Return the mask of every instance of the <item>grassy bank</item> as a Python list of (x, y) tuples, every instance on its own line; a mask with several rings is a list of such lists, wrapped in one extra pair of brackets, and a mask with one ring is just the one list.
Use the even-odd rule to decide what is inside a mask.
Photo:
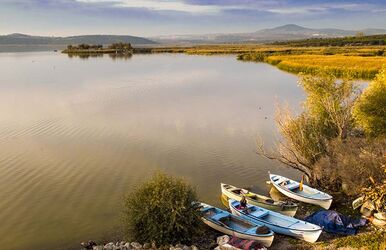
[(368, 79), (374, 78), (375, 76), (386, 62), (386, 57), (379, 57), (377, 56), (371, 57), (351, 56), (335, 55), (284, 55), (280, 56), (270, 56), (264, 59), (264, 61), (270, 64), (275, 65), (280, 69), (290, 72), (296, 73), (303, 72), (301, 73), (312, 74), (321, 71), (334, 74), (336, 76), (341, 77), (348, 73), (355, 78)]
[(213, 55), (230, 54), (237, 55), (237, 59), (242, 61), (265, 62), (276, 66), (280, 69), (293, 73), (300, 73), (313, 74), (316, 72), (323, 71), (334, 74), (339, 77), (349, 73), (354, 77), (360, 79), (372, 79), (379, 71), (386, 62), (386, 46), (362, 46), (328, 47), (292, 47), (280, 45), (268, 45), (242, 44), (240, 45), (202, 45), (198, 46), (174, 47), (134, 48), (134, 53), (183, 53), (191, 55)]

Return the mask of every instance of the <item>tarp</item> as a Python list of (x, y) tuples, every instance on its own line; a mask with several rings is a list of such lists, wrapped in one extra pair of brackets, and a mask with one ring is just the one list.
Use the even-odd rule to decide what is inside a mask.
[(360, 219), (362, 218), (355, 219), (341, 214), (335, 211), (331, 210), (320, 210), (305, 218), (306, 221), (323, 227), (323, 230), (329, 233), (341, 234), (350, 235), (356, 234), (359, 227), (365, 226), (367, 222), (366, 219)]

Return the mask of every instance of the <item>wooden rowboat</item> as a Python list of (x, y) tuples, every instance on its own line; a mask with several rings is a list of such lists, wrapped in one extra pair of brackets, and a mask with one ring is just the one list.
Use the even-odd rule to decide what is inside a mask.
[(247, 205), (247, 209), (240, 209), (240, 202), (230, 199), (229, 202), (229, 206), (232, 214), (240, 216), (253, 222), (262, 224), (268, 227), (276, 233), (287, 235), (301, 239), (312, 243), (316, 242), (322, 232), (322, 228), (320, 226), (310, 223), (291, 217), (256, 206), (252, 205)]
[[(232, 214), (228, 212), (210, 205), (203, 203), (199, 203), (202, 216), (201, 218), (203, 222), (212, 228), (216, 230), (225, 234), (237, 237), (243, 239), (254, 240), (259, 242), (266, 247), (270, 247), (274, 239), (274, 235), (273, 231), (265, 227), (259, 223), (252, 222), (248, 220)], [(264, 231), (259, 233), (259, 230)]]
[(238, 188), (234, 186), (227, 184), (221, 183), (221, 188), (223, 196), (224, 194), (229, 199), (233, 199), (239, 201), (241, 200), (243, 196), (246, 198), (248, 204), (250, 204), (265, 208), (270, 210), (275, 211), (288, 216), (294, 216), (298, 208), (298, 205), (292, 202), (274, 201), (270, 198), (266, 196), (257, 194), (244, 189)]
[(269, 174), (270, 181), (277, 190), (288, 197), (302, 202), (311, 204), (318, 205), (326, 209), (330, 207), (333, 199), (331, 195), (320, 191), (303, 184), (303, 188), (300, 190), (300, 183), (282, 176), (273, 174)]

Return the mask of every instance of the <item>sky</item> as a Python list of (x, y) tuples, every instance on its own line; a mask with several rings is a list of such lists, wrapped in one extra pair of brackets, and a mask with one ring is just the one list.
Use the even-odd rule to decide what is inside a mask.
[(62, 36), (89, 34), (111, 34), (132, 35), (149, 37), (161, 35), (184, 34), (200, 34), (223, 33), (253, 32), (260, 29), (269, 28), (286, 24), (296, 24), (311, 28), (338, 28), (343, 29), (386, 28), (386, 0), (342, 0), (338, 1), (324, 0), (169, 0), (0, 0), (0, 35), (15, 33), (21, 33), (33, 35)]

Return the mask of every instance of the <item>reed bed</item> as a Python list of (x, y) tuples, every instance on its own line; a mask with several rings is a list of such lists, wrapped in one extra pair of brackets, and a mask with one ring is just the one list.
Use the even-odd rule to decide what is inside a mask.
[(334, 74), (338, 77), (348, 74), (354, 78), (371, 79), (379, 72), (383, 65), (386, 65), (386, 57), (380, 56), (365, 57), (361, 56), (328, 55), (282, 55), (278, 56), (270, 56), (264, 59), (265, 62), (275, 65), (280, 69), (290, 72), (312, 74), (321, 71)]

